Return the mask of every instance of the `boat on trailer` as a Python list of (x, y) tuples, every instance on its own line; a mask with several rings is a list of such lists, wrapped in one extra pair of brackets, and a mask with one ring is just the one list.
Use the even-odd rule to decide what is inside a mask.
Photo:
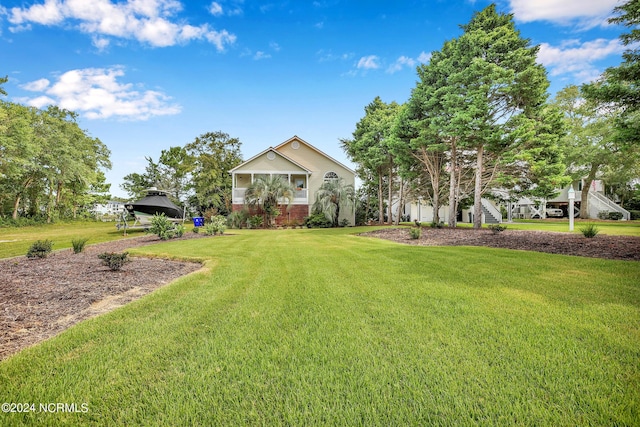
[[(154, 215), (160, 215), (164, 214), (169, 220), (175, 223), (180, 223), (184, 222), (184, 212), (169, 199), (166, 191), (153, 187), (148, 189), (145, 197), (133, 203), (126, 203), (124, 212), (121, 219), (121, 223), (117, 225), (118, 229), (123, 228), (149, 228), (151, 225), (151, 221)], [(135, 218), (134, 222), (130, 225), (126, 217)]]

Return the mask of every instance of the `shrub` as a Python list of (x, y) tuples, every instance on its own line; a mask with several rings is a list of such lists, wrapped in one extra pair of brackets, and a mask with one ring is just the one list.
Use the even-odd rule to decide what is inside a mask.
[(78, 254), (82, 252), (84, 249), (85, 245), (89, 239), (87, 238), (75, 238), (77, 239), (72, 239), (72, 245), (74, 254)]
[(175, 237), (175, 226), (173, 222), (171, 222), (163, 213), (159, 215), (154, 215), (151, 220), (151, 226), (149, 232), (155, 234), (162, 240), (166, 240)]
[(609, 212), (608, 217), (608, 219), (613, 220), (620, 220), (623, 218), (623, 214), (620, 212), (615, 211), (613, 212)]
[(598, 216), (599, 219), (604, 220), (608, 219), (610, 214), (610, 212), (608, 211), (600, 211), (597, 216)]
[(192, 231), (194, 232), (192, 233), (198, 234), (200, 230), (200, 227), (194, 227)]
[(421, 228), (419, 227), (414, 227), (409, 229), (409, 234), (412, 240), (413, 239), (419, 239), (421, 235)]
[(119, 253), (111, 252), (105, 252), (98, 255), (101, 260), (103, 265), (109, 267), (113, 271), (118, 271), (127, 263), (131, 261), (128, 257), (128, 252)]
[(350, 226), (350, 221), (348, 219), (344, 218), (340, 221), (339, 225), (342, 227), (346, 227)]
[(210, 235), (223, 234), (226, 229), (227, 220), (224, 216), (218, 215), (211, 218), (210, 222), (206, 223), (204, 229), (206, 235)]
[(228, 221), (230, 228), (239, 229), (246, 225), (249, 217), (248, 211), (245, 209), (240, 210), (232, 212), (228, 217)]
[(492, 234), (497, 234), (507, 229), (507, 226), (499, 224), (491, 224), (487, 227), (494, 233)]
[(304, 219), (304, 224), (309, 228), (329, 228), (333, 225), (331, 220), (327, 219), (325, 215), (321, 213), (315, 213), (310, 216)]
[(444, 227), (444, 222), (440, 221), (442, 222), (437, 223), (435, 222), (431, 222), (430, 225), (431, 228), (435, 228), (440, 229)]
[(630, 219), (632, 220), (636, 220), (640, 219), (640, 210), (629, 210), (630, 214)]
[(253, 229), (262, 227), (263, 221), (263, 217), (260, 215), (254, 215), (248, 218), (248, 223), (249, 227)]
[(29, 258), (46, 258), (52, 250), (53, 242), (49, 240), (38, 240), (32, 244), (29, 249), (26, 256)]
[(184, 234), (186, 230), (186, 228), (184, 224), (176, 224), (174, 227), (175, 237), (182, 237)]
[(599, 232), (599, 228), (593, 224), (589, 223), (582, 227), (580, 227), (580, 230), (584, 236), (584, 237), (588, 238), (592, 238), (596, 236)]

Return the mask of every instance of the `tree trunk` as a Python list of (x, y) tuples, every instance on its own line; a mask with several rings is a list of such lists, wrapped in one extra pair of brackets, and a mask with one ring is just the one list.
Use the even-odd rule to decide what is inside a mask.
[(16, 220), (18, 216), (18, 210), (21, 198), (21, 195), (17, 195), (15, 200), (14, 203), (12, 215), (12, 217), (15, 221)]
[(379, 224), (384, 224), (384, 213), (383, 192), (383, 178), (381, 173), (378, 174), (379, 179), (378, 192), (378, 197), (379, 219)]
[(483, 145), (479, 145), (477, 151), (475, 178), (474, 199), (474, 207), (473, 214), (474, 212), (473, 225), (473, 229), (480, 229), (482, 226), (482, 206), (481, 202), (482, 194), (482, 184), (483, 162)]
[(388, 221), (390, 225), (393, 221), (392, 214), (392, 207), (393, 185), (393, 169), (391, 165), (389, 170), (389, 174), (388, 201)]
[(401, 179), (400, 183), (399, 192), (398, 207), (396, 212), (396, 216), (395, 225), (399, 225), (400, 219), (401, 221), (401, 216), (403, 208), (403, 195), (404, 183), (402, 179)]
[(581, 193), (580, 218), (583, 219), (588, 219), (588, 195), (591, 185), (595, 178), (599, 165), (595, 164), (592, 164), (588, 175), (583, 184), (583, 187)]
[(449, 217), (448, 224), (450, 228), (455, 228), (457, 225), (457, 199), (456, 195), (457, 185), (456, 179), (457, 159), (457, 148), (454, 141), (452, 141), (451, 146), (450, 172), (449, 187)]

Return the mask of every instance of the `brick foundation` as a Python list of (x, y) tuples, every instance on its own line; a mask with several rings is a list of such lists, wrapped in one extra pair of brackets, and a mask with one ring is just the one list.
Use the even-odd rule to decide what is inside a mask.
[[(276, 225), (282, 225), (286, 222), (295, 220), (301, 222), (309, 215), (310, 209), (310, 205), (291, 205), (288, 210), (286, 205), (280, 205), (278, 209), (282, 212), (276, 219)], [(232, 212), (240, 211), (246, 207), (244, 204), (232, 204)], [(250, 208), (250, 215), (262, 215), (262, 210), (258, 208)]]

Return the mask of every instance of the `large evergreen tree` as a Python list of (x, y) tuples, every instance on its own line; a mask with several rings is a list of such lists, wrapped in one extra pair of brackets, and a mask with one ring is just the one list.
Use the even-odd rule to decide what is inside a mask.
[(496, 185), (509, 185), (515, 187), (531, 184), (532, 172), (538, 171), (538, 178), (546, 181), (545, 188), (562, 183), (561, 159), (554, 145), (562, 131), (561, 127), (547, 125), (547, 120), (555, 114), (546, 104), (548, 82), (544, 68), (536, 62), (537, 47), (531, 47), (528, 40), (521, 37), (513, 22), (512, 15), (498, 13), (494, 4), (473, 15), (469, 23), (462, 26), (464, 33), (458, 38), (445, 42), (441, 51), (433, 53), (430, 63), (418, 69), (420, 79), (409, 102), (409, 117), (416, 131), (410, 141), (415, 151), (421, 149), (436, 153), (440, 150), (448, 152), (450, 187), (450, 221), (455, 225), (455, 206), (460, 197), (460, 180), (468, 163), (466, 157), (473, 152), (474, 184), (474, 228), (480, 228), (482, 214), (481, 197)]

